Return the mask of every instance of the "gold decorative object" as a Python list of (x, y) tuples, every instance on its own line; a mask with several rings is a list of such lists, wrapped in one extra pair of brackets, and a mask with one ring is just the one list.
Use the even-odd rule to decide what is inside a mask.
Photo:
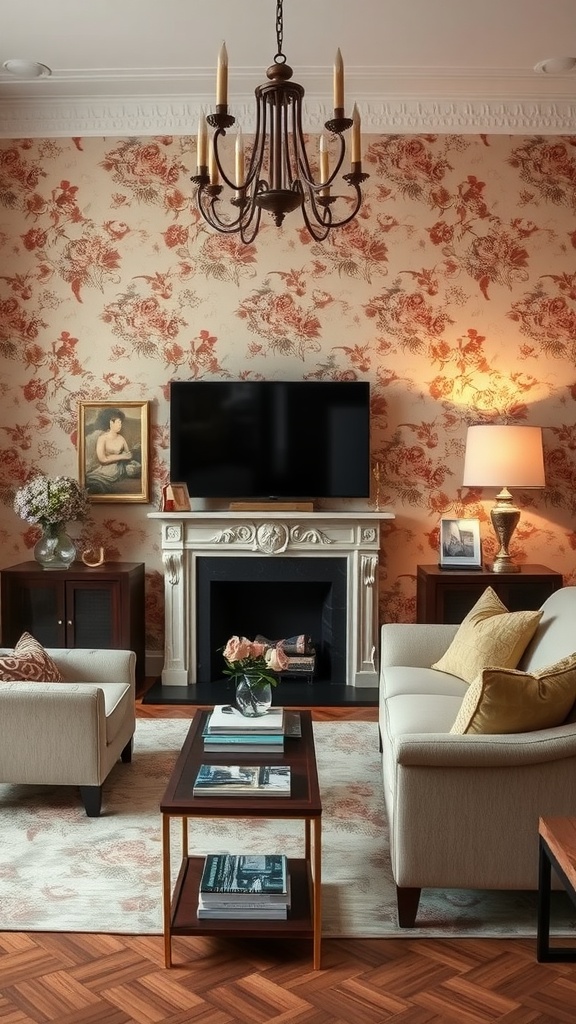
[(83, 551), (81, 555), (81, 559), (84, 564), (89, 567), (96, 567), (101, 565), (105, 562), (104, 555), (104, 548), (102, 547), (97, 548), (99, 549), (89, 548)]
[(381, 463), (377, 461), (374, 466), (373, 471), (373, 476), (376, 484), (375, 493), (375, 503), (376, 511), (381, 511)]

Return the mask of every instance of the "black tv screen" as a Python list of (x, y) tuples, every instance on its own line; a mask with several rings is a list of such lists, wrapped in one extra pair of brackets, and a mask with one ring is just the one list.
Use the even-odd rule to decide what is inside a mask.
[(172, 381), (170, 389), (170, 475), (172, 482), (186, 482), (191, 497), (246, 499), (360, 498), (369, 496), (370, 486), (370, 402), (369, 383), (356, 381), (321, 382), (305, 381)]

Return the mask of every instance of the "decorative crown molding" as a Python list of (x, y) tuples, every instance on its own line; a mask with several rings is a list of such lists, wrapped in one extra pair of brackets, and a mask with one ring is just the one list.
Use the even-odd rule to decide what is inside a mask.
[[(182, 96), (163, 97), (81, 98), (71, 101), (63, 98), (15, 99), (2, 98), (0, 93), (0, 138), (106, 137), (174, 135), (195, 136), (201, 111), (211, 109), (212, 97), (189, 98)], [(408, 95), (381, 99), (367, 94), (357, 99), (362, 115), (362, 129), (365, 134), (455, 133), (462, 134), (576, 134), (576, 103), (569, 98), (539, 99), (523, 96), (513, 99), (470, 97), (416, 97)], [(332, 113), (325, 98), (310, 98), (306, 104), (306, 125), (311, 132), (319, 132)], [(254, 101), (250, 95), (231, 106), (231, 111), (248, 134), (253, 130)]]

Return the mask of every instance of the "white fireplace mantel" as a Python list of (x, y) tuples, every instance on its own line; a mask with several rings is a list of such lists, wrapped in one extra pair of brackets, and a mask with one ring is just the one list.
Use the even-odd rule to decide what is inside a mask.
[(235, 511), (161, 512), (149, 513), (148, 518), (160, 521), (162, 533), (162, 553), (165, 575), (165, 658), (161, 681), (164, 686), (182, 686), (196, 684), (197, 634), (197, 562), (199, 558), (220, 556), (245, 558), (255, 555), (277, 558), (345, 558), (347, 563), (347, 630), (346, 683), (351, 687), (372, 687), (378, 685), (378, 565), (381, 521), (394, 519), (394, 513), (385, 511), (325, 511), (309, 512), (273, 511)]

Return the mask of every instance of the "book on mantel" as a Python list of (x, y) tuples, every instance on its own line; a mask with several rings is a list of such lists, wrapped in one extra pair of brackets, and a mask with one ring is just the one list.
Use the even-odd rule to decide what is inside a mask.
[(219, 797), (251, 796), (267, 797), (290, 796), (291, 771), (289, 765), (264, 766), (232, 765), (201, 765), (193, 787), (193, 795)]

